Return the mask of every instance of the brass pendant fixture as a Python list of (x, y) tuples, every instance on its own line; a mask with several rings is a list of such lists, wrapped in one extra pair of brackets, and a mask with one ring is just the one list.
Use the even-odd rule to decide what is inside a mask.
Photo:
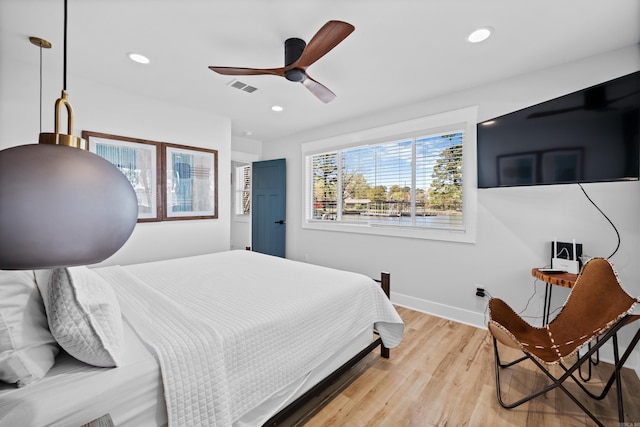
[[(50, 144), (61, 145), (88, 150), (88, 143), (82, 138), (73, 136), (73, 110), (66, 91), (67, 84), (66, 77), (67, 55), (67, 17), (68, 11), (67, 4), (67, 0), (64, 0), (64, 49), (63, 88), (61, 98), (57, 99), (55, 103), (55, 112), (54, 133), (40, 133), (39, 140), (39, 144)], [(67, 108), (67, 134), (60, 133), (60, 112), (63, 105)], [(28, 37), (31, 43), (42, 48), (50, 48), (52, 43), (37, 37)]]
[[(61, 145), (87, 150), (89, 149), (87, 141), (80, 137), (73, 136), (73, 109), (68, 99), (68, 95), (64, 89), (62, 92), (61, 98), (57, 99), (55, 105), (55, 122), (54, 133), (40, 133), (39, 140), (39, 144), (50, 144)], [(66, 134), (60, 133), (60, 113), (62, 106), (65, 106), (67, 111), (67, 123), (68, 133)]]
[[(73, 111), (66, 92), (67, 0), (64, 0), (64, 81), (62, 95), (55, 103), (55, 133), (41, 133), (39, 144), (16, 146), (0, 151), (0, 269), (37, 269), (98, 263), (111, 256), (128, 240), (136, 224), (138, 212), (137, 197), (131, 183), (119, 169), (101, 157), (88, 151), (87, 143), (84, 139), (73, 136)], [(67, 111), (67, 134), (60, 133), (60, 113), (64, 105)], [(31, 42), (42, 49), (52, 45), (44, 40), (32, 37)]]

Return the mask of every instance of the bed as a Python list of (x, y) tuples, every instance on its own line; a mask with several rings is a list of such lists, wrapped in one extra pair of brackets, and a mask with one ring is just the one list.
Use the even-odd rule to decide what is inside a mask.
[[(384, 350), (399, 345), (405, 326), (379, 284), (363, 275), (284, 259), (247, 251), (230, 251), (219, 253), (133, 265), (86, 269), (79, 272), (112, 288), (122, 315), (121, 346), (117, 368), (103, 368), (84, 363), (62, 350), (55, 359), (55, 363), (42, 379), (23, 387), (0, 383), (0, 426), (79, 426), (108, 414), (115, 426), (204, 425), (238, 427), (272, 425), (307, 393), (334, 373), (350, 365), (380, 344)], [(42, 281), (51, 282), (51, 272), (36, 272), (36, 283), (45, 302), (51, 300), (52, 291), (40, 288)], [(47, 306), (46, 314), (51, 324), (52, 314)]]

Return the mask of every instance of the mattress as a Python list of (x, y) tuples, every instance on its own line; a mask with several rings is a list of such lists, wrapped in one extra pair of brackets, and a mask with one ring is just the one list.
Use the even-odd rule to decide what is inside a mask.
[(274, 392), (273, 395), (259, 405), (249, 411), (233, 423), (233, 427), (252, 427), (261, 426), (273, 416), (293, 402), (311, 388), (347, 362), (372, 342), (372, 334), (370, 329), (366, 329), (356, 336), (346, 346), (335, 353), (328, 356), (326, 360), (314, 369), (280, 389)]
[(63, 351), (59, 354), (53, 367), (45, 377), (38, 383), (17, 389), (14, 385), (0, 383), (0, 427), (53, 426), (79, 426), (109, 413), (116, 426), (154, 426), (166, 424), (166, 415), (159, 366), (155, 358), (136, 335), (128, 323), (124, 322), (125, 346), (122, 365), (117, 368), (99, 368), (88, 365), (73, 358)]
[(125, 356), (121, 366), (109, 369), (90, 367), (62, 352), (49, 374), (39, 383), (18, 389), (8, 385), (0, 386), (0, 426), (81, 425), (109, 413), (116, 426), (208, 425), (259, 426), (371, 343), (374, 325), (387, 347), (393, 347), (400, 341), (403, 330), (402, 321), (377, 285), (364, 276), (244, 251), (221, 253), (127, 266), (104, 267), (94, 270), (115, 287), (125, 320)]

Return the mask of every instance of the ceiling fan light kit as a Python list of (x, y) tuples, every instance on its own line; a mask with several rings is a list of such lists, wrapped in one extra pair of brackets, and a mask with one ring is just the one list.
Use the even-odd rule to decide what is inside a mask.
[(355, 27), (345, 22), (332, 20), (326, 23), (313, 37), (307, 45), (304, 40), (297, 38), (289, 38), (284, 42), (285, 63), (284, 67), (265, 69), (231, 67), (210, 66), (211, 71), (224, 75), (273, 75), (283, 77), (290, 81), (302, 83), (308, 90), (324, 103), (330, 102), (336, 98), (335, 94), (325, 86), (311, 78), (307, 73), (306, 69), (335, 47), (354, 31)]
[[(55, 133), (41, 133), (39, 143), (12, 147), (0, 151), (0, 269), (37, 269), (98, 263), (114, 254), (129, 238), (137, 221), (138, 208), (136, 194), (127, 178), (113, 165), (101, 157), (88, 151), (87, 141), (73, 135), (73, 111), (66, 92), (66, 56), (67, 0), (64, 1), (64, 81), (62, 95), (55, 103)], [(61, 107), (66, 107), (68, 134), (61, 133), (59, 128)], [(42, 48), (47, 46), (37, 38), (30, 38), (32, 43)]]

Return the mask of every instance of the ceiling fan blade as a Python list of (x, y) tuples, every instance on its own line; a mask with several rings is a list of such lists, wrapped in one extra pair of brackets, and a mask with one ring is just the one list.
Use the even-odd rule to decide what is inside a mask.
[(209, 68), (213, 71), (220, 74), (225, 75), (271, 75), (284, 76), (284, 67), (267, 69), (246, 68), (236, 67), (226, 67), (210, 66)]
[(326, 23), (313, 37), (307, 45), (301, 56), (292, 66), (296, 68), (305, 69), (330, 51), (354, 31), (355, 27), (350, 24), (345, 22), (332, 20)]
[(305, 79), (302, 82), (303, 85), (319, 99), (324, 103), (328, 103), (334, 100), (336, 96), (332, 91), (323, 85), (313, 79), (307, 75)]

